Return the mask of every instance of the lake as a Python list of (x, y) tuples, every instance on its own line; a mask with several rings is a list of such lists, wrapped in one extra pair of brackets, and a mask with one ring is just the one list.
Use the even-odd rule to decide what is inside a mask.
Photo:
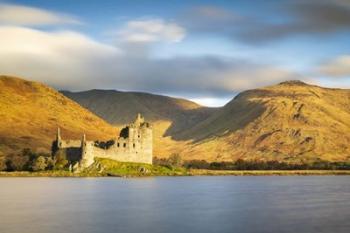
[(118, 178), (0, 178), (0, 233), (111, 233), (127, 233), (131, 232), (146, 233), (219, 232), (236, 233), (254, 232), (265, 233), (301, 232), (314, 233), (325, 232), (329, 233), (344, 232), (350, 232), (350, 176), (295, 176), (233, 177), (165, 177), (128, 179)]

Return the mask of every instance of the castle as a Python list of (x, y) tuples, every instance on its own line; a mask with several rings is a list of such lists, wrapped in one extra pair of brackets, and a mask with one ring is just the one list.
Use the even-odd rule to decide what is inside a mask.
[(152, 164), (153, 151), (152, 138), (152, 127), (149, 123), (145, 122), (143, 117), (139, 114), (138, 114), (135, 121), (122, 129), (119, 136), (106, 142), (92, 141), (87, 141), (85, 134), (83, 136), (81, 140), (63, 140), (60, 134), (60, 130), (58, 127), (56, 139), (54, 142), (55, 150), (55, 154), (59, 152), (64, 154), (66, 159), (72, 164), (77, 164), (81, 167), (89, 167), (94, 162), (94, 158), (106, 158), (124, 162), (132, 162)]

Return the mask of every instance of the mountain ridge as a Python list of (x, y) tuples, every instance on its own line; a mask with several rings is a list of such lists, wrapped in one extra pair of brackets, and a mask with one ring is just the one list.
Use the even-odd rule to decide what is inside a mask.
[[(164, 134), (159, 136), (158, 143), (163, 143), (162, 140), (167, 140), (169, 149), (166, 153), (178, 153), (187, 159), (205, 159), (211, 161), (231, 161), (239, 158), (246, 159), (295, 161), (299, 162), (315, 160), (348, 160), (349, 149), (346, 145), (350, 142), (350, 109), (350, 91), (346, 89), (334, 88), (326, 88), (308, 84), (299, 80), (290, 80), (275, 85), (244, 91), (237, 95), (223, 107), (212, 109), (205, 117), (194, 120), (178, 130), (163, 130)], [(342, 140), (336, 140), (337, 135), (343, 135)], [(331, 131), (335, 124), (336, 133)], [(172, 122), (165, 127), (171, 128)], [(335, 116), (334, 112), (340, 113)]]
[(190, 101), (165, 96), (139, 92), (123, 92), (112, 90), (92, 90), (84, 92), (59, 92), (42, 84), (5, 76), (0, 76), (0, 113), (3, 120), (0, 125), (0, 151), (7, 153), (26, 147), (49, 150), (58, 124), (63, 128), (63, 137), (78, 138), (85, 132), (90, 139), (103, 140), (115, 136), (120, 126), (133, 120), (135, 114), (141, 112), (154, 126), (154, 155), (158, 157), (166, 157), (172, 154), (179, 154), (186, 160), (197, 159), (211, 161), (234, 161), (238, 159), (265, 161), (274, 160), (288, 162), (342, 161), (350, 161), (350, 90), (335, 88), (325, 88), (293, 80), (274, 85), (241, 92), (223, 107), (217, 108), (207, 108)]

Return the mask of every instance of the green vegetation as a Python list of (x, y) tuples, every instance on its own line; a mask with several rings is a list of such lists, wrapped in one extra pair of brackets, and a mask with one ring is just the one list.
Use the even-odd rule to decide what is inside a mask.
[(100, 172), (109, 176), (175, 176), (188, 175), (187, 169), (181, 167), (169, 166), (152, 165), (148, 164), (136, 163), (131, 163), (119, 162), (108, 159), (96, 159), (95, 165), (91, 166), (103, 171)]
[(49, 153), (38, 153), (34, 152), (27, 148), (25, 148), (19, 153), (7, 154), (9, 155), (0, 157), (0, 171), (40, 171), (49, 170), (53, 169), (54, 163), (54, 161)]
[(193, 160), (184, 162), (183, 165), (185, 168), (192, 169), (222, 170), (257, 170), (350, 170), (350, 162), (332, 162), (324, 161), (320, 160), (315, 162), (309, 163), (290, 163), (275, 161), (254, 161), (240, 160), (240, 159), (234, 162), (209, 162), (202, 160)]
[[(56, 169), (50, 170), (32, 170), (32, 172), (27, 171), (7, 172), (0, 172), (0, 176), (37, 176), (60, 177), (94, 177), (105, 176), (128, 177), (136, 177), (159, 176), (179, 176), (190, 175), (187, 169), (179, 167), (163, 166), (138, 163), (132, 163), (118, 162), (113, 160), (107, 159), (96, 159), (94, 163), (90, 167), (79, 172), (71, 172), (68, 170), (60, 170)], [(46, 161), (39, 157), (36, 163), (38, 167), (42, 168)]]
[(190, 175), (197, 176), (294, 176), (319, 175), (350, 175), (350, 170), (218, 170), (196, 169), (190, 169), (189, 171)]
[(57, 177), (97, 177), (104, 176), (127, 177), (167, 176), (207, 175), (350, 175), (350, 163), (344, 162), (335, 162), (319, 161), (308, 164), (296, 164), (274, 161), (254, 161), (238, 160), (235, 162), (207, 162), (203, 160), (199, 160), (183, 161), (179, 154), (173, 154), (167, 159), (154, 158), (154, 164), (132, 163), (120, 162), (108, 159), (95, 158), (95, 161), (89, 168), (81, 170), (76, 166), (70, 165), (63, 155), (57, 154), (54, 160), (49, 154), (41, 153), (35, 153), (29, 149), (25, 149), (20, 153), (0, 157), (0, 176), (34, 176)]

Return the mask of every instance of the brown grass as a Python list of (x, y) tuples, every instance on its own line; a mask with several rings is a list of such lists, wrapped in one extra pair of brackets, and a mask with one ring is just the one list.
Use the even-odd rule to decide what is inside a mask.
[(82, 134), (86, 133), (88, 139), (106, 139), (115, 136), (117, 130), (101, 119), (71, 100), (67, 98), (53, 89), (36, 82), (31, 82), (16, 78), (4, 76), (0, 76), (0, 150), (4, 153), (8, 153), (19, 150), (25, 147), (29, 147), (36, 150), (46, 151), (50, 150), (52, 140), (55, 138), (56, 130), (59, 125), (61, 129), (63, 137), (76, 139), (81, 138)]

